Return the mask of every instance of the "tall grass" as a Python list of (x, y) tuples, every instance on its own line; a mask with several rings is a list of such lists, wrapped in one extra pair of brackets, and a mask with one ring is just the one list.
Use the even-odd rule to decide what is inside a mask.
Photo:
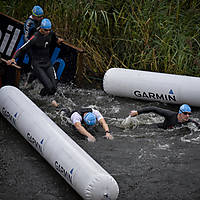
[(32, 8), (36, 4), (41, 5), (44, 9), (46, 16), (51, 19), (54, 25), (54, 29), (68, 41), (80, 47), (84, 48), (86, 52), (83, 61), (84, 68), (83, 73), (88, 80), (90, 76), (97, 77), (102, 77), (106, 70), (112, 67), (119, 67), (179, 74), (185, 74), (195, 76), (200, 76), (200, 19), (200, 3), (196, 0), (164, 0), (160, 1), (156, 0), (126, 0), (122, 1), (118, 0), (64, 0), (54, 1), (55, 0), (33, 1), (28, 5), (25, 1), (19, 1), (12, 0), (12, 4), (8, 1), (1, 3), (1, 11), (20, 20), (24, 20), (29, 15)]

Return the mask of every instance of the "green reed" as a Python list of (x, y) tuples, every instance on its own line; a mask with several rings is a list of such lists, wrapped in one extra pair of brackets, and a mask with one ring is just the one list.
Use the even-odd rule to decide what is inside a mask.
[(29, 14), (33, 6), (37, 4), (42, 6), (45, 12), (45, 16), (51, 19), (54, 30), (62, 36), (65, 40), (78, 46), (84, 48), (85, 52), (83, 62), (83, 72), (85, 77), (94, 76), (102, 77), (106, 70), (112, 67), (118, 67), (178, 74), (185, 74), (195, 76), (199, 76), (200, 68), (200, 48), (199, 35), (200, 3), (196, 0), (164, 0), (160, 1), (156, 0), (127, 0), (123, 1), (115, 0), (64, 0), (56, 1), (54, 0), (32, 1), (28, 6), (26, 1), (18, 1), (12, 0), (12, 4), (8, 1), (1, 3), (1, 11), (20, 20), (24, 21)]

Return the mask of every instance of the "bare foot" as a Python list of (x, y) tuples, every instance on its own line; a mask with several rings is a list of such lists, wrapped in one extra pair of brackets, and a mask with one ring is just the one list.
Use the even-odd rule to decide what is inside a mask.
[(59, 105), (54, 99), (51, 103), (52, 106), (56, 107), (60, 106)]

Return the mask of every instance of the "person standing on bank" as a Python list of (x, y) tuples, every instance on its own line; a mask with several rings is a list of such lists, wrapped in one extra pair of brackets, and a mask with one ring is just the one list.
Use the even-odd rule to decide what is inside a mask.
[[(32, 12), (32, 13), (25, 22), (24, 25), (24, 43), (28, 41), (35, 32), (39, 30), (41, 22), (43, 18), (44, 12), (42, 8), (39, 6), (37, 5), (33, 7)], [(32, 83), (36, 78), (33, 73), (29, 73), (28, 76), (27, 81), (25, 83), (25, 87), (30, 83)], [(30, 52), (27, 52), (29, 56), (29, 62), (32, 62), (30, 61), (31, 57), (31, 50), (28, 51)]]
[(26, 21), (24, 25), (24, 41), (27, 42), (35, 32), (39, 30), (41, 22), (43, 18), (44, 13), (42, 8), (39, 6), (37, 5), (33, 7), (32, 11), (32, 15), (30, 15), (28, 19)]
[(56, 91), (57, 80), (56, 73), (51, 63), (50, 56), (50, 45), (53, 43), (61, 44), (64, 40), (60, 38), (57, 38), (55, 34), (51, 29), (52, 28), (51, 21), (46, 18), (42, 20), (39, 31), (38, 31), (20, 48), (16, 51), (11, 59), (7, 61), (7, 64), (10, 65), (13, 63), (16, 64), (16, 63), (15, 59), (23, 53), (30, 49), (31, 49), (31, 67), (34, 74), (42, 84), (44, 87), (40, 92), (41, 97), (42, 96), (49, 95), (53, 95)]
[(162, 116), (165, 118), (163, 123), (161, 127), (159, 127), (165, 129), (172, 128), (176, 125), (186, 124), (190, 122), (195, 123), (196, 126), (200, 127), (200, 124), (197, 122), (189, 118), (191, 114), (191, 109), (189, 105), (185, 104), (184, 104), (180, 106), (178, 114), (177, 112), (176, 112), (165, 109), (160, 108), (156, 107), (149, 107), (143, 108), (137, 111), (133, 110), (130, 112), (130, 116), (134, 117), (141, 114), (148, 113), (152, 112)]
[[(113, 139), (113, 137), (110, 132), (109, 127), (101, 113), (98, 110), (90, 108), (81, 108), (81, 109), (73, 111), (72, 112), (66, 111), (68, 109), (63, 109), (63, 110), (67, 116), (69, 116), (73, 125), (79, 133), (85, 136), (89, 142), (95, 142), (96, 140), (96, 139), (87, 129), (87, 127), (91, 127), (96, 125), (97, 121), (98, 121), (104, 130), (105, 132), (105, 138), (111, 140)], [(56, 101), (52, 101), (52, 105), (55, 107), (57, 107), (59, 106)]]

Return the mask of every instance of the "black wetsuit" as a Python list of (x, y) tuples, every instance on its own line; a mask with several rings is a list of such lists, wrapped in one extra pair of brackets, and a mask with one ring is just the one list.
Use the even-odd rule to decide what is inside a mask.
[(83, 124), (84, 120), (84, 114), (90, 112), (92, 112), (92, 108), (80, 108), (79, 110), (75, 110), (70, 113), (70, 118), (71, 116), (74, 112), (77, 112), (81, 115), (82, 119), (81, 124)]
[(19, 49), (16, 51), (13, 57), (14, 58), (18, 57), (21, 53), (26, 51), (31, 48), (31, 66), (33, 70), (34, 75), (38, 78), (43, 85), (44, 87), (41, 91), (40, 93), (42, 96), (47, 95), (51, 95), (55, 93), (56, 91), (56, 87), (57, 79), (55, 71), (52, 65), (51, 66), (50, 53), (50, 46), (52, 42), (56, 42), (57, 38), (54, 32), (51, 31), (48, 35), (44, 35), (42, 34), (38, 31)]
[(62, 112), (64, 112), (65, 116), (69, 117), (70, 118), (73, 113), (78, 112), (81, 116), (83, 118), (85, 113), (92, 112), (92, 108), (81, 108), (77, 110), (70, 111), (69, 109), (64, 107), (61, 105), (60, 104), (57, 108), (57, 111)]
[(177, 116), (179, 114), (173, 111), (168, 110), (156, 107), (145, 107), (147, 108), (143, 108), (137, 111), (139, 116), (139, 114), (140, 114), (152, 112), (164, 117), (165, 119), (161, 127), (162, 128), (166, 129), (169, 128), (173, 128), (175, 125), (186, 124), (190, 122), (195, 123), (199, 128), (199, 123), (195, 121), (190, 119), (187, 121), (183, 123), (181, 123), (179, 122)]
[(39, 28), (41, 21), (39, 21), (32, 18), (34, 17), (30, 16), (26, 21), (24, 24), (24, 41), (27, 42), (31, 37)]
[[(32, 15), (30, 16), (29, 17), (24, 24), (24, 43), (28, 41), (35, 32), (39, 30), (41, 22), (42, 21), (33, 19), (33, 16)], [(27, 83), (32, 83), (37, 77), (33, 74), (35, 73), (30, 73), (27, 80)], [(29, 49), (26, 53), (28, 54), (29, 58), (29, 63), (31, 63), (31, 49)]]

